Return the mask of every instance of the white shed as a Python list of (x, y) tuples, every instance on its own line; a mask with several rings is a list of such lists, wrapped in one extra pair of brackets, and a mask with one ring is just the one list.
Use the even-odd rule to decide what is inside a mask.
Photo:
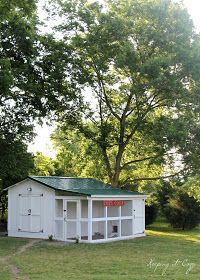
[(93, 243), (127, 239), (137, 237), (144, 236), (145, 224), (145, 201), (146, 195), (136, 192), (118, 189), (97, 180), (89, 178), (74, 178), (49, 176), (29, 176), (28, 178), (8, 188), (8, 235), (16, 237), (41, 238), (47, 239), (50, 236), (57, 240), (68, 241), (75, 241)]

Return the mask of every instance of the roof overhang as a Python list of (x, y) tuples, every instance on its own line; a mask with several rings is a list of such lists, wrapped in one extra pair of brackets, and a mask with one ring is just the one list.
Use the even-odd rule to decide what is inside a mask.
[[(64, 192), (74, 194), (85, 197), (100, 199), (120, 199), (141, 198), (145, 199), (149, 197), (151, 195), (133, 193), (132, 195), (129, 191), (129, 194), (120, 193), (112, 194), (94, 194), (90, 193), (85, 190), (77, 189), (63, 189), (55, 188), (43, 182), (39, 181), (34, 178), (33, 178), (30, 176), (28, 176), (28, 177), (17, 183), (10, 186), (3, 190), (4, 191), (6, 191), (24, 182), (29, 181), (33, 181), (48, 188), (58, 192)], [(98, 189), (95, 190), (98, 192)]]
[(9, 189), (14, 187), (21, 183), (29, 180), (31, 178), (26, 178), (22, 180), (21, 181), (14, 184), (4, 189), (3, 191), (8, 191)]
[(142, 194), (138, 195), (122, 195), (118, 194), (120, 195), (91, 195), (91, 198), (100, 198), (104, 199), (109, 198), (115, 199), (114, 198), (116, 199), (120, 197), (120, 199), (124, 198), (128, 199), (129, 198), (141, 198), (145, 199), (149, 197), (151, 195), (145, 195), (147, 194), (143, 195)]

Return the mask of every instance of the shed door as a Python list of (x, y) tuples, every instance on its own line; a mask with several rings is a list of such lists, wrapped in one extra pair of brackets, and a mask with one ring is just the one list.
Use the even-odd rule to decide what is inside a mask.
[(134, 201), (133, 199), (133, 204), (134, 222), (134, 234), (139, 234), (144, 232), (145, 228), (145, 224), (144, 211), (145, 203), (143, 199), (135, 199)]
[(19, 207), (20, 211), (19, 212), (19, 229), (20, 231), (33, 232), (39, 232), (43, 231), (42, 226), (41, 220), (42, 216), (42, 200), (43, 196), (41, 195), (20, 195), (19, 198)]
[(30, 231), (30, 200), (28, 196), (26, 195), (22, 195), (20, 196), (19, 197), (19, 228), (17, 228), (21, 231)]
[(32, 196), (31, 197), (31, 216), (30, 214), (31, 222), (31, 232), (39, 232), (43, 231), (42, 227), (41, 218), (41, 210), (42, 204), (41, 204), (43, 196), (39, 195), (34, 195)]

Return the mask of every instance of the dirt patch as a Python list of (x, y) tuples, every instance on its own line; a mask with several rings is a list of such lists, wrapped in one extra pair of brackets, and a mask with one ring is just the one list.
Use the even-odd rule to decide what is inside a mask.
[(30, 248), (35, 245), (35, 244), (40, 242), (40, 240), (30, 240), (28, 243), (22, 246), (18, 249), (16, 253), (14, 253), (11, 255), (3, 257), (0, 257), (0, 262), (4, 263), (4, 264), (8, 265), (9, 269), (11, 273), (14, 277), (14, 279), (26, 280), (30, 280), (30, 278), (26, 276), (23, 277), (19, 276), (20, 272), (21, 272), (19, 268), (11, 263), (10, 258), (13, 256), (19, 255), (25, 252)]
[(9, 256), (5, 256), (7, 257), (0, 257), (0, 262), (4, 262), (9, 261), (7, 260), (11, 257)]
[(26, 250), (30, 248), (35, 244), (40, 242), (42, 240), (31, 240), (30, 242), (26, 244), (19, 248), (17, 252), (12, 255), (18, 255), (25, 252)]

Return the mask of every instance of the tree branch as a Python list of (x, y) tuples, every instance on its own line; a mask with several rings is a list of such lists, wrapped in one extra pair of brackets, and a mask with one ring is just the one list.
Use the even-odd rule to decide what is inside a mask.
[(105, 97), (105, 102), (106, 104), (113, 116), (119, 120), (120, 120), (120, 116), (114, 111), (111, 105), (107, 95), (106, 92), (104, 84), (99, 71), (96, 66), (94, 62), (93, 61), (93, 66), (95, 70), (97, 77), (98, 83), (102, 93), (103, 93), (104, 99)]
[(127, 162), (121, 167), (121, 171), (123, 169), (125, 169), (125, 167), (131, 164), (140, 162), (148, 160), (155, 158), (157, 158), (163, 155), (158, 154), (160, 155), (150, 156), (145, 158), (137, 159)]
[(132, 182), (141, 181), (148, 181), (159, 180), (164, 179), (171, 178), (175, 177), (183, 172), (185, 170), (182, 170), (174, 174), (164, 176), (152, 177), (148, 177), (136, 178), (132, 180), (129, 180), (128, 183)]

